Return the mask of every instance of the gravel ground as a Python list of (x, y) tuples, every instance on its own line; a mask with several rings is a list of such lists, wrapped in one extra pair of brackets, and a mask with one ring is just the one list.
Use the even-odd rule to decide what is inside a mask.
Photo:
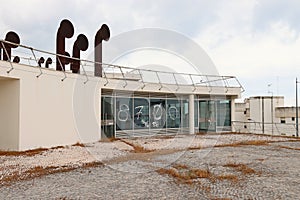
[[(178, 136), (174, 138), (150, 138), (128, 139), (124, 142), (120, 141), (88, 144), (84, 147), (72, 147), (50, 150), (34, 156), (0, 156), (0, 172), (4, 178), (8, 171), (29, 169), (35, 166), (72, 166), (90, 162), (97, 160), (103, 162), (103, 166), (87, 168), (79, 168), (66, 172), (52, 174), (20, 181), (12, 182), (8, 185), (0, 185), (0, 199), (299, 199), (298, 190), (300, 182), (300, 140), (281, 137), (274, 137), (243, 134), (230, 134), (226, 135), (216, 135)], [(137, 145), (153, 151), (145, 153), (135, 153), (130, 151)], [(207, 172), (207, 177), (195, 177), (192, 172), (197, 170)], [(168, 173), (162, 173), (161, 169), (176, 171), (175, 175)], [(267, 144), (260, 142), (267, 140)]]

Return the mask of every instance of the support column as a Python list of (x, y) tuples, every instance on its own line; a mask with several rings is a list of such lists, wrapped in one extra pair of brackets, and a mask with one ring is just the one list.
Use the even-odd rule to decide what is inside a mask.
[(234, 132), (236, 131), (233, 125), (233, 121), (235, 121), (235, 99), (233, 98), (231, 98), (231, 131)]
[(194, 96), (195, 95), (191, 94), (189, 96), (189, 134), (195, 134), (194, 116)]

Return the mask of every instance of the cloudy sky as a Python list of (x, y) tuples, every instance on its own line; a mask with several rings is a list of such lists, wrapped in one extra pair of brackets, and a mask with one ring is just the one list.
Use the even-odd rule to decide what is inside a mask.
[(11, 30), (15, 31), (19, 34), (22, 44), (49, 51), (54, 52), (56, 32), (60, 21), (65, 18), (71, 20), (75, 27), (76, 33), (83, 33), (91, 40), (103, 22), (110, 26), (112, 38), (121, 33), (137, 29), (154, 27), (176, 31), (192, 39), (205, 50), (216, 66), (220, 75), (236, 75), (246, 90), (243, 94), (243, 98), (254, 95), (271, 95), (267, 91), (271, 91), (276, 95), (285, 95), (287, 105), (294, 105), (295, 77), (300, 78), (300, 0), (188, 0), (184, 1), (166, 0), (157, 1), (141, 0), (97, 0), (93, 1), (87, 0), (66, 0), (62, 1), (56, 0), (9, 0), (1, 0), (0, 13), (0, 34), (3, 39), (6, 33)]

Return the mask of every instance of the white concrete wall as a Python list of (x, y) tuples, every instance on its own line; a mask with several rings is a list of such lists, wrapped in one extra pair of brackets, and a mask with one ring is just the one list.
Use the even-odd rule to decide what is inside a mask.
[(246, 104), (244, 103), (236, 103), (233, 101), (235, 109), (234, 108), (235, 113), (234, 111), (235, 114), (234, 114), (235, 119), (231, 121), (243, 121), (248, 120), (245, 117), (245, 116), (244, 112), (246, 108)]
[(262, 122), (262, 104), (260, 100), (258, 99), (253, 100), (251, 99), (249, 103), (250, 113), (250, 118), (248, 119), (252, 119), (249, 121)]
[[(264, 134), (277, 135), (288, 135), (290, 136), (295, 135), (295, 124), (287, 124), (289, 123), (293, 123), (290, 116), (290, 118), (286, 118), (286, 124), (280, 124), (280, 116), (284, 118), (284, 112), (280, 113), (277, 108), (275, 112), (275, 107), (282, 107), (284, 104), (284, 97), (280, 96), (274, 96), (273, 99), (269, 96), (265, 96), (263, 101), (263, 97), (251, 97), (245, 100), (245, 103), (240, 105), (238, 104), (240, 108), (236, 110), (236, 121), (244, 122), (246, 123), (240, 123), (236, 122), (235, 124), (239, 127), (239, 131), (242, 132), (263, 133), (263, 126), (264, 128)], [(249, 108), (249, 116), (242, 114), (242, 105)], [(262, 106), (264, 100), (264, 127), (262, 124)], [(247, 128), (242, 129), (246, 125)], [(271, 105), (273, 100), (273, 106)], [(273, 121), (271, 120), (273, 116)]]
[[(15, 69), (8, 74), (6, 73), (6, 69), (2, 67), (6, 64), (9, 69), (9, 66), (7, 62), (0, 61), (0, 76), (5, 76), (20, 79), (20, 99), (19, 145), (18, 150), (23, 150), (44, 147), (51, 147), (61, 145), (73, 144), (79, 142), (83, 143), (96, 141), (100, 139), (100, 99), (99, 95), (100, 87), (98, 83), (100, 79), (92, 79), (84, 85), (85, 76), (74, 74), (68, 74), (66, 80), (60, 81), (64, 76), (63, 72), (58, 72), (54, 70), (43, 69), (43, 74), (39, 78), (35, 77), (40, 73), (39, 68), (32, 67), (16, 64), (14, 65)], [(14, 117), (11, 121), (18, 120)]]
[[(275, 112), (275, 108), (279, 106), (283, 106), (284, 102), (284, 98), (282, 97), (278, 97), (274, 96), (273, 99), (270, 97), (263, 97), (265, 98), (259, 97), (261, 98), (254, 97), (249, 99), (250, 119), (257, 122), (262, 122), (263, 118), (263, 111), (264, 113), (264, 122), (267, 123), (275, 122), (276, 121)], [(262, 110), (263, 108), (264, 106), (264, 111)], [(273, 117), (273, 121), (272, 119)]]
[(13, 79), (7, 79), (0, 76), (0, 133), (0, 149), (5, 150), (19, 150), (19, 96), (20, 84), (19, 80)]

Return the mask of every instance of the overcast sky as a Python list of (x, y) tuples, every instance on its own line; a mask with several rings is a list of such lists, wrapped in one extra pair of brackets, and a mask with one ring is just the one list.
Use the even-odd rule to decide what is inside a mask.
[[(97, 0), (93, 1), (87, 0), (66, 0), (62, 1), (56, 0), (24, 0), (1, 0), (0, 13), (0, 34), (3, 39), (6, 33), (11, 30), (15, 31), (19, 34), (22, 44), (49, 51), (55, 52), (55, 42), (56, 32), (61, 20), (67, 17), (74, 25), (76, 34), (83, 33), (88, 37), (91, 44), (97, 31), (104, 22), (109, 25), (112, 37), (121, 33), (136, 29), (153, 27), (172, 30), (183, 34), (198, 43), (212, 59), (221, 75), (233, 75), (237, 77), (247, 91), (242, 95), (243, 98), (255, 95), (268, 95), (268, 89), (276, 95), (285, 95), (287, 105), (294, 105), (295, 89), (295, 77), (300, 78), (300, 0), (204, 0), (186, 1), (162, 0), (158, 1), (140, 0), (109, 0), (105, 1)], [(269, 88), (267, 84), (272, 84)]]

